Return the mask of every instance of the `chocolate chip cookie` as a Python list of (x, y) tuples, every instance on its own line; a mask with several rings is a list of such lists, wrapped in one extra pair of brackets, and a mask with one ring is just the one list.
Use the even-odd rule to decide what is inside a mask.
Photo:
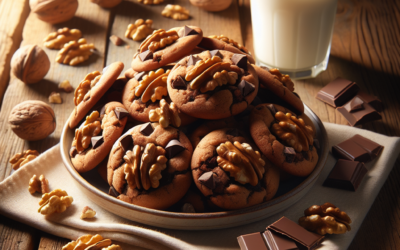
[(315, 135), (315, 129), (310, 119), (305, 114), (298, 116), (291, 111), (281, 106), (274, 104), (260, 104), (253, 109), (250, 118), (250, 131), (251, 135), (263, 154), (274, 164), (290, 174), (297, 176), (306, 176), (310, 174), (315, 167), (318, 160), (317, 149), (313, 146)]
[(177, 129), (170, 127), (164, 128), (156, 123), (146, 123), (137, 126), (129, 130), (115, 142), (110, 154), (107, 177), (110, 188), (110, 193), (119, 199), (133, 204), (149, 208), (158, 209), (166, 209), (181, 199), (185, 194), (189, 188), (192, 181), (189, 165), (193, 149), (187, 137)]
[(228, 51), (216, 50), (212, 51), (205, 51), (196, 55), (191, 55), (183, 59), (176, 64), (169, 75), (167, 84), (169, 96), (182, 112), (194, 117), (206, 119), (220, 119), (229, 117), (238, 114), (246, 109), (256, 96), (258, 89), (258, 77), (253, 67), (249, 64), (245, 55), (232, 53)]

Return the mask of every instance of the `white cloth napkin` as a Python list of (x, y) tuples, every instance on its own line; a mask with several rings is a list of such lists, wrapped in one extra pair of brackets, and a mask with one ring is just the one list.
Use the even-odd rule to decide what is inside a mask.
[[(330, 147), (358, 134), (370, 139), (384, 146), (382, 154), (374, 161), (366, 164), (368, 171), (357, 192), (341, 190), (321, 186), (337, 160), (329, 154), (326, 165), (315, 185), (308, 194), (293, 206), (278, 214), (258, 222), (242, 226), (226, 229), (203, 231), (192, 231), (172, 230), (147, 226), (130, 221), (117, 216), (103, 209), (92, 202), (81, 193), (63, 164), (61, 158), (59, 145), (55, 146), (30, 163), (18, 170), (0, 184), (0, 213), (8, 217), (49, 233), (74, 240), (82, 235), (99, 233), (105, 238), (109, 238), (118, 242), (126, 249), (143, 249), (240, 249), (236, 238), (240, 235), (263, 231), (269, 225), (284, 215), (296, 222), (305, 209), (312, 205), (330, 202), (347, 212), (353, 221), (351, 231), (343, 235), (328, 235), (323, 242), (321, 249), (346, 249), (356, 234), (363, 220), (389, 174), (400, 151), (400, 137), (389, 137), (361, 129), (336, 124), (324, 123), (330, 143)], [(63, 213), (44, 216), (37, 212), (40, 194), (32, 195), (28, 192), (28, 183), (33, 174), (39, 175), (43, 173), (50, 183), (50, 190), (60, 188), (67, 191), (74, 199), (73, 205)], [(98, 213), (93, 220), (80, 220), (80, 214), (84, 206), (90, 206)]]

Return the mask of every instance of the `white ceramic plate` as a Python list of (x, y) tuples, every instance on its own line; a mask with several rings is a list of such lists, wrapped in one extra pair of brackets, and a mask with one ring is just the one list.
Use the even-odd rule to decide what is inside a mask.
[(297, 180), (295, 183), (286, 183), (280, 186), (277, 196), (273, 199), (264, 203), (250, 207), (233, 211), (206, 213), (183, 213), (164, 211), (146, 208), (130, 204), (117, 199), (107, 193), (108, 190), (103, 180), (94, 171), (80, 175), (72, 165), (69, 155), (69, 151), (74, 135), (74, 131), (68, 128), (68, 121), (64, 126), (60, 142), (61, 154), (64, 164), (83, 193), (92, 201), (103, 208), (117, 215), (133, 221), (153, 226), (172, 229), (191, 230), (205, 230), (227, 228), (255, 222), (273, 215), (287, 208), (295, 203), (307, 193), (314, 184), (325, 164), (329, 150), (327, 134), (323, 125), (319, 118), (305, 105), (305, 113), (313, 122), (316, 129), (316, 136), (320, 143), (319, 156), (319, 160), (314, 170), (308, 177)]

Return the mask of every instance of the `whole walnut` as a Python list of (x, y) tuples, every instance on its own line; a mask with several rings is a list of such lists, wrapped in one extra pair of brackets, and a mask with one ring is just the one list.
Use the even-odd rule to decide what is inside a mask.
[(22, 81), (27, 84), (32, 84), (42, 80), (49, 70), (50, 66), (50, 61), (45, 51), (36, 45), (26, 45), (26, 46), (19, 48), (14, 54), (11, 60), (11, 68), (13, 73), (16, 77)]
[(9, 117), (9, 123), (14, 133), (22, 139), (30, 141), (34, 141), (43, 139), (49, 135), (55, 130), (56, 126), (56, 121), (54, 112), (52, 108), (47, 104), (41, 101), (33, 100), (25, 101), (15, 106), (12, 110)]
[(78, 0), (29, 0), (29, 4), (32, 12), (37, 14), (37, 17), (41, 20), (53, 24), (64, 22), (73, 18), (78, 7)]
[(224, 10), (228, 8), (231, 5), (232, 1), (233, 0), (190, 0), (191, 4), (198, 7), (203, 9), (207, 11), (215, 12)]
[(93, 3), (97, 4), (102, 7), (105, 8), (111, 8), (116, 6), (122, 2), (122, 0), (89, 0)]

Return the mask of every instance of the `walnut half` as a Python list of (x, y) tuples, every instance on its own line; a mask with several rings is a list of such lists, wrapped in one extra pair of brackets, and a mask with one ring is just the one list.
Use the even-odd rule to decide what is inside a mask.
[(32, 175), (34, 176), (30, 179), (29, 184), (28, 191), (32, 194), (34, 194), (36, 192), (44, 194), (49, 192), (49, 183), (47, 179), (45, 179), (44, 175), (40, 175), (39, 179), (36, 175)]
[(38, 151), (34, 150), (26, 150), (21, 153), (18, 153), (13, 156), (10, 160), (9, 162), (12, 164), (12, 168), (15, 170), (20, 169), (18, 168), (26, 164), (34, 159), (39, 155)]
[(38, 212), (44, 215), (55, 213), (55, 212), (60, 213), (65, 211), (67, 207), (71, 205), (73, 201), (72, 197), (68, 195), (66, 191), (60, 189), (56, 189), (49, 193), (45, 193), (39, 203), (40, 207), (38, 210)]
[(62, 250), (105, 250), (103, 249), (110, 250), (122, 250), (122, 248), (118, 245), (113, 245), (111, 240), (109, 239), (104, 239), (101, 235), (97, 234), (93, 236), (91, 235), (84, 235), (80, 237), (75, 241), (73, 241), (63, 246)]
[(168, 106), (168, 103), (163, 99), (161, 100), (160, 101), (160, 107), (150, 111), (149, 114), (149, 120), (152, 122), (158, 122), (161, 126), (165, 128), (169, 126), (169, 124), (174, 125), (172, 126), (179, 127), (181, 124), (181, 120), (179, 116), (179, 111), (176, 105), (172, 102)]
[(85, 61), (89, 58), (89, 56), (93, 54), (92, 50), (95, 48), (93, 43), (87, 45), (86, 39), (82, 38), (77, 41), (69, 41), (71, 42), (65, 44), (63, 48), (59, 51), (56, 58), (56, 62), (63, 64), (67, 64), (73, 66), (74, 66), (81, 63)]
[(139, 41), (145, 39), (145, 38), (153, 33), (153, 29), (151, 27), (153, 23), (153, 21), (149, 19), (148, 18), (145, 22), (143, 19), (137, 19), (134, 24), (129, 24), (125, 33), (125, 37), (129, 38), (135, 41)]
[(164, 9), (161, 14), (165, 17), (168, 17), (177, 20), (185, 20), (189, 19), (189, 10), (179, 5), (174, 5), (168, 4)]
[(73, 146), (75, 146), (79, 154), (89, 147), (91, 142), (91, 138), (98, 135), (102, 131), (100, 119), (101, 121), (101, 119), (98, 111), (93, 111), (90, 115), (86, 117), (86, 120), (82, 127), (79, 128), (75, 130), (75, 137), (73, 142)]

